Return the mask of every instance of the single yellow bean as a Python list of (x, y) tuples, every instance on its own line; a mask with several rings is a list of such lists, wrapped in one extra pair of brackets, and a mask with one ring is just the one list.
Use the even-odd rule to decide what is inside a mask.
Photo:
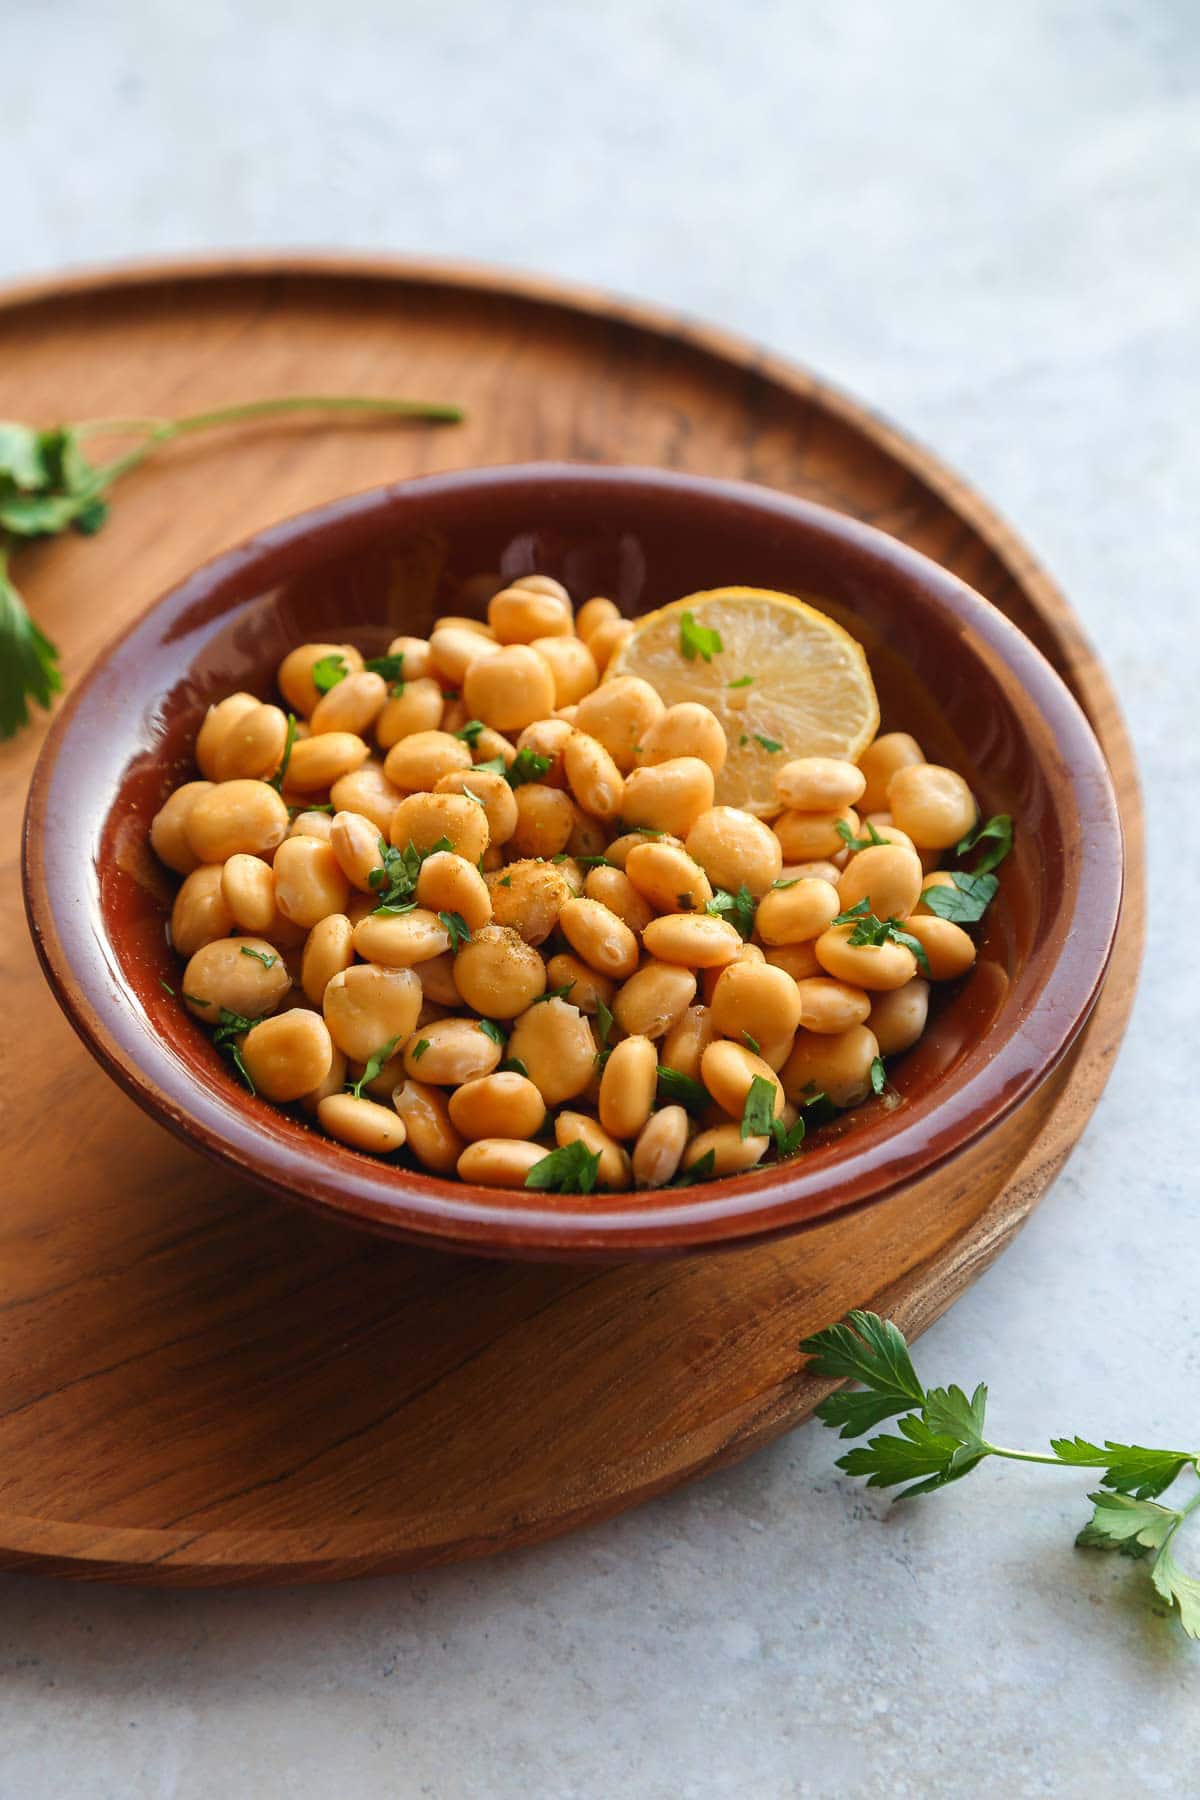
[(650, 1117), (656, 1095), (658, 1059), (654, 1044), (648, 1037), (638, 1035), (625, 1038), (613, 1048), (601, 1074), (598, 1101), (599, 1119), (606, 1131), (615, 1139), (632, 1139), (637, 1137)]
[(213, 780), (217, 780), (217, 754), (227, 734), (239, 719), (256, 711), (262, 704), (256, 696), (239, 690), (210, 706), (199, 728), (194, 747), (194, 756), (201, 774)]
[(518, 857), (547, 859), (563, 853), (574, 829), (576, 814), (569, 796), (563, 791), (538, 783), (521, 784), (515, 794), (517, 823), (509, 841), (512, 850)]
[(802, 1019), (796, 984), (784, 971), (764, 962), (740, 961), (723, 970), (715, 985), (711, 1007), (714, 1031), (741, 1043), (747, 1034), (761, 1046), (764, 1042), (776, 1043), (794, 1033)]
[(404, 660), (400, 678), (406, 686), (429, 677), (433, 666), (429, 643), (427, 639), (402, 634), (392, 639), (388, 646), (387, 654), (391, 656), (402, 656)]
[(686, 835), (687, 852), (703, 869), (714, 886), (735, 893), (743, 883), (755, 898), (765, 895), (779, 875), (783, 858), (779, 842), (769, 826), (743, 810), (725, 806), (712, 806), (695, 821)]
[(838, 829), (842, 825), (854, 836), (858, 835), (860, 823), (858, 815), (851, 806), (836, 811), (820, 812), (784, 811), (774, 822), (774, 830), (781, 846), (783, 856), (790, 861), (803, 861), (829, 858), (836, 859), (847, 847)]
[(495, 1137), (481, 1140), (466, 1146), (458, 1159), (457, 1173), (463, 1181), (486, 1187), (522, 1189), (529, 1171), (548, 1154), (544, 1147), (519, 1140)]
[(749, 942), (739, 943), (739, 948), (729, 964), (716, 966), (701, 970), (701, 995), (705, 1005), (711, 1005), (716, 988), (725, 969), (743, 963), (763, 964), (766, 960), (763, 950), (756, 944)]
[(549, 715), (555, 706), (555, 679), (549, 663), (526, 644), (511, 644), (471, 663), (462, 680), (463, 699), (470, 715), (501, 732), (516, 731)]
[(573, 895), (572, 885), (560, 866), (529, 860), (520, 860), (509, 864), (502, 871), (490, 871), (485, 876), (492, 900), (494, 922), (517, 931), (526, 942), (533, 945), (541, 944), (556, 927), (562, 907)]
[(238, 853), (265, 855), (282, 844), (288, 829), (288, 808), (278, 792), (262, 780), (237, 780), (215, 785), (197, 797), (186, 815), (185, 832), (190, 849), (204, 863), (219, 863)]
[(858, 1105), (871, 1093), (871, 1065), (879, 1054), (879, 1046), (871, 1030), (861, 1023), (841, 1033), (824, 1035), (802, 1030), (797, 1035), (792, 1052), (780, 1075), (788, 1098), (801, 1107), (817, 1093), (824, 1093), (835, 1107), (844, 1109)]
[(647, 952), (662, 961), (701, 969), (722, 968), (737, 958), (744, 942), (736, 928), (721, 918), (707, 914), (672, 913), (653, 920), (643, 930), (642, 940)]
[(310, 729), (315, 736), (332, 731), (347, 732), (364, 738), (375, 723), (388, 698), (387, 684), (378, 672), (364, 670), (347, 675), (319, 699), (311, 714)]
[(308, 719), (321, 696), (313, 679), (312, 670), (318, 661), (331, 656), (340, 658), (349, 673), (361, 671), (363, 664), (361, 653), (349, 644), (309, 643), (294, 648), (283, 660), (277, 672), (277, 684), (289, 708), (301, 718)]
[(413, 793), (400, 802), (393, 814), (390, 829), (390, 840), (393, 846), (404, 849), (410, 846), (421, 852), (431, 851), (444, 837), (454, 852), (477, 865), (488, 843), (488, 828), (486, 810), (475, 801), (459, 793)]
[(438, 852), (425, 858), (419, 873), (416, 893), (420, 905), (436, 914), (446, 912), (458, 914), (472, 933), (491, 922), (492, 903), (486, 882), (475, 866), (452, 852)]
[(599, 626), (621, 621), (620, 611), (610, 599), (597, 596), (589, 599), (581, 605), (575, 619), (576, 630), (581, 639), (587, 641)]
[(446, 1097), (437, 1087), (407, 1078), (393, 1090), (392, 1103), (406, 1127), (408, 1147), (423, 1167), (440, 1174), (447, 1174), (454, 1170), (465, 1145), (452, 1123)]
[(218, 1024), (221, 1008), (255, 1020), (275, 1009), (291, 987), (291, 977), (279, 952), (268, 941), (253, 937), (227, 937), (207, 943), (192, 954), (185, 969), (180, 991), (189, 1012), (210, 1025)]
[(354, 927), (353, 940), (355, 950), (364, 960), (393, 968), (410, 968), (440, 955), (451, 948), (450, 932), (435, 913), (421, 906), (411, 911), (393, 916), (377, 913), (369, 914)]
[(405, 1123), (393, 1109), (371, 1100), (344, 1093), (326, 1097), (319, 1102), (317, 1109), (318, 1122), (327, 1134), (353, 1149), (372, 1154), (386, 1155), (402, 1147), (406, 1138)]
[(631, 1164), (635, 1188), (646, 1189), (664, 1187), (672, 1181), (678, 1171), (687, 1143), (689, 1125), (687, 1113), (682, 1106), (669, 1105), (652, 1115), (646, 1122), (638, 1136), (632, 1153)]
[(213, 774), (218, 781), (238, 779), (267, 778), (278, 769), (285, 749), (288, 729), (286, 715), (277, 706), (261, 704), (240, 712), (221, 736), (212, 759)]
[(840, 1033), (867, 1022), (871, 1009), (871, 996), (862, 989), (830, 978), (814, 977), (795, 984), (800, 1007), (799, 1023), (804, 1029), (821, 1034)]
[(488, 629), (480, 630), (477, 621), (462, 624), (439, 623), (431, 634), (429, 641), (432, 672), (448, 684), (461, 687), (468, 669), (474, 661), (495, 654), (497, 646)]
[(822, 974), (822, 967), (817, 958), (814, 940), (801, 943), (766, 947), (764, 954), (765, 960), (770, 964), (785, 971), (795, 981)]
[(529, 750), (534, 755), (547, 759), (550, 766), (537, 778), (544, 785), (565, 789), (567, 781), (563, 758), (566, 744), (575, 729), (566, 720), (548, 717), (534, 722), (524, 728), (517, 737), (517, 750)]
[(966, 973), (976, 961), (976, 947), (969, 934), (954, 922), (931, 914), (917, 914), (904, 920), (904, 929), (921, 943), (929, 966), (923, 971), (934, 981), (953, 980)]
[[(636, 746), (644, 742), (645, 735), (666, 710), (663, 701), (650, 683), (639, 677), (625, 676), (605, 682), (578, 701), (576, 727), (602, 744), (622, 774), (628, 774), (636, 765)], [(616, 632), (630, 622), (618, 619), (610, 622)], [(603, 667), (595, 642), (589, 639), (589, 646)]]
[(370, 819), (383, 837), (387, 838), (396, 808), (406, 795), (387, 779), (381, 763), (369, 759), (357, 769), (339, 778), (330, 788), (330, 800), (336, 811), (352, 812)]
[(504, 777), (496, 772), (472, 768), (453, 771), (439, 778), (434, 789), (435, 793), (453, 793), (475, 797), (483, 806), (489, 830), (489, 844), (496, 846), (506, 844), (512, 837), (518, 822), (517, 796)]
[(901, 1053), (912, 1047), (924, 1032), (928, 1016), (929, 983), (918, 976), (903, 987), (873, 996), (868, 1024), (878, 1043), (880, 1056), (889, 1057)]
[(624, 874), (656, 912), (702, 913), (713, 896), (712, 886), (698, 863), (678, 844), (660, 840), (635, 842), (626, 854)]
[(311, 929), (305, 942), (301, 964), (301, 985), (308, 1000), (315, 1006), (321, 1007), (329, 981), (352, 966), (354, 959), (353, 936), (354, 928), (346, 914), (333, 913), (323, 918)]
[(445, 1018), (424, 1025), (411, 1036), (404, 1049), (404, 1067), (408, 1075), (432, 1085), (457, 1087), (476, 1078), (489, 1075), (501, 1060), (502, 1048), (482, 1028), (478, 1021), (458, 1018)]
[(837, 888), (824, 879), (800, 878), (791, 886), (771, 889), (760, 901), (755, 918), (756, 929), (764, 944), (772, 946), (803, 943), (815, 938), (828, 927), (841, 908)]
[(537, 637), (563, 638), (573, 635), (574, 627), (570, 603), (559, 595), (519, 586), (510, 586), (495, 594), (488, 603), (488, 621), (498, 642), (503, 645), (530, 645)]
[(699, 1081), (702, 1055), (716, 1034), (710, 1007), (704, 1003), (689, 1006), (678, 1022), (668, 1033), (662, 1045), (660, 1061), (662, 1065)]
[(469, 770), (472, 765), (471, 752), (466, 742), (445, 730), (424, 730), (399, 739), (389, 750), (384, 762), (384, 771), (389, 781), (402, 790), (421, 791), (432, 789), (440, 777), (455, 770)]
[(898, 828), (906, 833), (920, 850), (951, 848), (973, 828), (978, 816), (977, 807), (968, 784), (955, 770), (933, 764), (923, 763), (902, 768), (895, 773), (888, 786), (888, 807)]
[(387, 698), (375, 722), (375, 739), (383, 751), (388, 752), (400, 741), (410, 736), (438, 730), (442, 726), (445, 704), (439, 684), (431, 676), (404, 682), (402, 691)]
[(598, 740), (577, 729), (568, 736), (563, 751), (563, 766), (570, 789), (581, 808), (594, 818), (608, 820), (615, 818), (621, 813), (625, 786), (623, 777), (611, 755)]
[[(626, 778), (621, 814), (629, 826), (642, 825), (680, 837), (688, 837), (699, 819), (713, 810), (714, 779), (712, 770), (707, 763), (696, 757), (685, 756), (671, 759), (651, 766), (636, 767)], [(689, 853), (704, 866), (704, 859), (691, 849), (689, 839)]]
[(761, 1057), (742, 1045), (723, 1038), (716, 1038), (706, 1047), (701, 1059), (700, 1078), (717, 1105), (740, 1121), (748, 1094), (755, 1077), (769, 1082), (774, 1092), (773, 1115), (778, 1116), (782, 1110), (785, 1097), (783, 1088), (772, 1069)]
[(600, 1001), (611, 1008), (614, 991), (614, 982), (588, 967), (581, 959), (569, 952), (560, 952), (549, 959), (545, 966), (547, 986), (551, 991), (569, 987), (570, 992), (563, 996), (588, 1016), (596, 1016)]
[(601, 902), (585, 897), (568, 899), (559, 911), (558, 924), (571, 946), (588, 966), (609, 978), (620, 980), (630, 976), (638, 965), (638, 942), (636, 936), (620, 918)]
[(830, 757), (812, 756), (793, 759), (778, 769), (774, 780), (782, 808), (804, 812), (835, 813), (859, 800), (866, 786), (866, 776), (854, 764)]
[(222, 890), (223, 868), (219, 864), (199, 866), (186, 876), (175, 898), (170, 919), (170, 939), (177, 954), (188, 959), (206, 944), (229, 936), (234, 929), (235, 921), (224, 899)]
[(449, 1116), (457, 1131), (465, 1141), (504, 1136), (532, 1139), (541, 1129), (546, 1117), (545, 1103), (535, 1083), (514, 1071), (499, 1071), (467, 1081), (449, 1097)]
[(543, 636), (532, 640), (531, 646), (549, 665), (554, 679), (555, 709), (571, 705), (596, 688), (599, 678), (596, 661), (586, 643), (574, 636)]
[(331, 913), (344, 913), (349, 898), (350, 887), (331, 845), (316, 838), (290, 837), (276, 851), (273, 865), (276, 906), (283, 917), (308, 930)]
[(588, 1018), (576, 1007), (559, 997), (533, 1003), (514, 1023), (507, 1045), (507, 1058), (521, 1062), (549, 1107), (580, 1096), (588, 1086), (594, 1073), (596, 1048)]
[(653, 960), (647, 962), (625, 981), (615, 995), (611, 1011), (622, 1029), (631, 1036), (643, 1036), (652, 1040), (661, 1038), (678, 1023), (695, 998), (697, 987), (696, 977), (689, 969), (670, 962)]
[(245, 1035), (240, 1052), (245, 1067), (258, 1092), (271, 1101), (285, 1103), (299, 1100), (325, 1080), (333, 1064), (333, 1045), (328, 1030), (319, 1014), (295, 1007), (284, 1014), (264, 1020)]
[(829, 927), (815, 942), (814, 948), (821, 970), (838, 980), (874, 992), (901, 987), (916, 974), (917, 962), (913, 952), (906, 946), (889, 939), (878, 945), (851, 945), (848, 940), (856, 928), (853, 924)]
[(889, 843), (863, 850), (851, 856), (838, 884), (838, 911), (845, 912), (867, 899), (871, 912), (881, 920), (906, 917), (914, 910), (920, 895), (923, 876), (920, 860), (916, 853), (902, 846)]
[(711, 1155), (713, 1160), (706, 1179), (724, 1177), (746, 1172), (760, 1162), (772, 1141), (765, 1135), (752, 1135), (742, 1138), (739, 1124), (727, 1123), (701, 1132), (691, 1142), (684, 1157), (685, 1175)]
[(526, 1011), (546, 990), (547, 972), (539, 953), (512, 928), (494, 923), (474, 933), (469, 943), (461, 947), (454, 961), (453, 976), (459, 995), (473, 1011), (492, 1019), (511, 1019)]
[(393, 1040), (405, 1042), (415, 1027), (423, 999), (420, 981), (412, 969), (383, 967), (372, 964), (356, 964), (329, 979), (322, 1000), (323, 1016), (336, 1046), (352, 1061), (365, 1062), (382, 1046)]
[(150, 828), (151, 845), (161, 862), (180, 875), (187, 876), (200, 866), (199, 860), (191, 847), (186, 834), (186, 822), (192, 807), (200, 796), (210, 791), (213, 785), (209, 780), (186, 782), (172, 792), (155, 815)]
[(623, 871), (606, 866), (589, 869), (583, 883), (583, 891), (588, 897), (601, 903), (618, 916), (634, 932), (640, 934), (651, 922), (654, 917), (653, 909)]
[(586, 640), (602, 675), (619, 647), (627, 641), (634, 631), (634, 621), (623, 618), (619, 618), (602, 623), (596, 627)]

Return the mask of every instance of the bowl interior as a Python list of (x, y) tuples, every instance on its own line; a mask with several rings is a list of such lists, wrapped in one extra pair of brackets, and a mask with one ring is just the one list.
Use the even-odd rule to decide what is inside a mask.
[[(133, 1095), (188, 1138), (269, 1186), (379, 1229), (493, 1250), (620, 1253), (679, 1248), (790, 1227), (889, 1189), (957, 1149), (1043, 1079), (1082, 1023), (1100, 983), (1118, 917), (1121, 881), (1120, 829), (1102, 755), (1076, 704), (1042, 658), (1001, 615), (952, 577), (892, 540), (818, 508), (758, 489), (629, 470), (536, 468), (435, 477), (358, 497), (288, 523), (215, 561), (156, 605), (82, 682), (55, 726), (31, 793), (27, 861), (31, 918), (43, 961), (75, 1025)], [(493, 1193), (355, 1155), (240, 1089), (200, 1028), (167, 993), (180, 975), (164, 929), (175, 884), (148, 851), (147, 826), (169, 790), (195, 772), (190, 747), (206, 706), (237, 687), (269, 695), (284, 652), (305, 639), (350, 639), (371, 655), (401, 630), (423, 636), (439, 612), (480, 614), (502, 580), (535, 570), (560, 577), (577, 600), (605, 592), (631, 616), (698, 589), (739, 582), (807, 596), (847, 624), (868, 651), (886, 728), (912, 731), (930, 757), (965, 774), (986, 813), (1011, 812), (1018, 832), (969, 977), (942, 993), (920, 1045), (888, 1068), (895, 1092), (823, 1127), (796, 1161), (704, 1187), (601, 1198)], [(80, 844), (86, 833), (88, 880), (80, 891)]]

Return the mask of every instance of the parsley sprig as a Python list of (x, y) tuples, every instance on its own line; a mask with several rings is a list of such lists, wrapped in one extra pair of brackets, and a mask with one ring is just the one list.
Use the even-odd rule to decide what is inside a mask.
[(723, 652), (723, 643), (719, 630), (699, 625), (691, 611), (685, 611), (680, 617), (680, 653), (686, 660), (695, 660), (698, 655), (707, 663), (711, 663), (714, 655)]
[(831, 922), (832, 927), (850, 924), (853, 928), (846, 941), (851, 946), (879, 947), (889, 940), (905, 946), (912, 952), (918, 963), (928, 974), (929, 968), (928, 958), (924, 947), (916, 937), (903, 929), (903, 921), (893, 917), (886, 920), (879, 920), (871, 910), (869, 899), (865, 897), (854, 906), (836, 916)]
[(898, 1500), (923, 1495), (964, 1477), (989, 1457), (1060, 1467), (1099, 1469), (1099, 1488), (1088, 1495), (1094, 1512), (1075, 1538), (1077, 1545), (1147, 1559), (1152, 1585), (1191, 1638), (1200, 1639), (1200, 1579), (1183, 1570), (1170, 1547), (1191, 1514), (1200, 1509), (1200, 1488), (1176, 1508), (1160, 1503), (1160, 1497), (1184, 1474), (1200, 1479), (1200, 1450), (1158, 1449), (1106, 1439), (1101, 1445), (1079, 1436), (1050, 1439), (1050, 1454), (998, 1446), (984, 1435), (988, 1388), (981, 1382), (969, 1397), (961, 1387), (926, 1388), (917, 1376), (905, 1338), (895, 1324), (870, 1311), (852, 1311), (843, 1322), (806, 1338), (800, 1345), (812, 1374), (861, 1384), (858, 1389), (836, 1391), (818, 1405), (816, 1415), (845, 1439), (862, 1436), (886, 1420), (896, 1418), (896, 1431), (875, 1435), (837, 1460), (848, 1474), (866, 1476), (868, 1486), (886, 1488), (905, 1484)]
[(381, 836), (378, 840), (381, 862), (368, 876), (371, 888), (379, 899), (373, 913), (387, 916), (413, 910), (416, 904), (414, 897), (422, 864), (427, 857), (439, 852), (450, 851), (453, 847), (449, 838), (443, 836), (427, 849), (419, 851), (411, 841), (404, 849), (389, 845)]
[(725, 918), (736, 927), (743, 939), (749, 940), (754, 928), (757, 904), (746, 885), (742, 884), (735, 894), (719, 888), (711, 900), (706, 903), (705, 911), (712, 915)]
[(527, 1173), (524, 1184), (526, 1188), (551, 1192), (589, 1194), (594, 1190), (600, 1157), (599, 1153), (589, 1151), (584, 1143), (577, 1139), (555, 1149), (535, 1163)]
[[(460, 422), (463, 411), (455, 406), (387, 398), (324, 394), (272, 397), (171, 419), (153, 418), (93, 420), (41, 429), (21, 422), (0, 420), (0, 737), (10, 737), (29, 721), (29, 701), (47, 709), (62, 685), (58, 648), (36, 627), (10, 574), (10, 556), (20, 542), (59, 535), (71, 529), (90, 536), (102, 527), (108, 515), (108, 497), (116, 483), (175, 439), (214, 428), (304, 411), (384, 416), (450, 423)], [(135, 437), (132, 447), (107, 462), (92, 462), (82, 447), (90, 437)]]

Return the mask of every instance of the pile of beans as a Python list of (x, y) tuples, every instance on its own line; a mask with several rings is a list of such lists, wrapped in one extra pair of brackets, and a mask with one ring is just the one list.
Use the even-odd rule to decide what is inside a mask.
[[(645, 679), (603, 673), (631, 626), (608, 599), (591, 598), (577, 612), (559, 582), (531, 575), (493, 595), (486, 619), (440, 618), (427, 640), (401, 635), (374, 669), (351, 644), (308, 643), (291, 650), (277, 670), (282, 707), (238, 691), (209, 709), (194, 745), (200, 776), (171, 793), (150, 829), (156, 855), (182, 878), (170, 920), (184, 1003), (233, 1054), (248, 1084), (272, 1102), (298, 1105), (343, 1145), (382, 1156), (405, 1147), (421, 1168), (492, 1186), (519, 1186), (553, 1148), (580, 1143), (595, 1156), (598, 1189), (657, 1188), (692, 1170), (730, 1176), (769, 1156), (815, 1094), (837, 1109), (854, 1107), (879, 1086), (880, 1060), (912, 1046), (925, 1028), (930, 983), (963, 975), (976, 956), (971, 936), (924, 904), (942, 856), (976, 824), (976, 802), (958, 773), (929, 763), (908, 734), (880, 735), (857, 763), (781, 755), (773, 821), (713, 801), (727, 746), (720, 721), (699, 703), (666, 706)], [(770, 1084), (776, 1127), (744, 1131), (746, 1099), (756, 1078)], [(852, 943), (865, 901), (876, 919), (900, 921), (904, 940)]]

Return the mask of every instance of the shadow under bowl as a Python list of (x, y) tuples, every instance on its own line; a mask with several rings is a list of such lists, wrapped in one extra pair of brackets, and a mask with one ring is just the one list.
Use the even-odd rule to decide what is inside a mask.
[[(938, 565), (882, 533), (814, 504), (748, 485), (625, 467), (531, 465), (428, 476), (345, 499), (290, 520), (217, 557), (157, 602), (93, 665), (58, 713), (34, 775), (26, 817), (23, 873), (30, 928), (51, 988), (84, 1042), (123, 1089), (179, 1137), (267, 1189), (354, 1225), (426, 1245), (495, 1256), (616, 1260), (732, 1245), (791, 1230), (896, 1192), (992, 1128), (1051, 1073), (1082, 1026), (1101, 987), (1119, 918), (1123, 872), (1121, 826), (1103, 753), (1077, 703), (1039, 651), (994, 607)], [(850, 628), (868, 651), (886, 729), (912, 731), (929, 757), (964, 773), (986, 813), (1011, 812), (1017, 833), (969, 975), (942, 995), (920, 1044), (888, 1067), (892, 1090), (814, 1133), (800, 1157), (715, 1183), (642, 1193), (581, 1196), (487, 1190), (353, 1152), (240, 1087), (200, 1026), (164, 990), (181, 972), (164, 931), (175, 884), (149, 851), (148, 824), (172, 787), (195, 774), (190, 748), (207, 705), (236, 688), (270, 696), (286, 650), (305, 640), (350, 640), (374, 655), (399, 631), (423, 636), (439, 612), (479, 614), (500, 582), (534, 571), (558, 576), (578, 600), (604, 592), (632, 616), (693, 591), (734, 583), (777, 589), (813, 599)]]

